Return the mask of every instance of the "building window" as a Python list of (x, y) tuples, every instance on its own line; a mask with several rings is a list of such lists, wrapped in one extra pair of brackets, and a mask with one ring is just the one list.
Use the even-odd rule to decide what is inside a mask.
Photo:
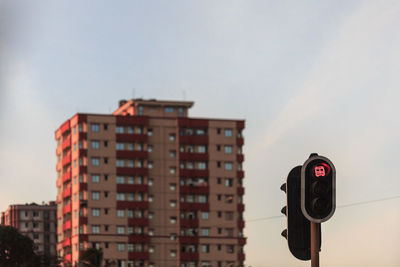
[(124, 150), (124, 143), (116, 143), (116, 150)]
[(176, 167), (170, 167), (170, 174), (175, 174), (176, 172)]
[(226, 129), (224, 130), (225, 136), (226, 137), (232, 137), (232, 129)]
[(233, 179), (229, 178), (226, 178), (225, 181), (225, 186), (228, 187), (232, 187), (233, 185)]
[(224, 149), (225, 154), (231, 154), (232, 153), (232, 149), (233, 149), (231, 145), (226, 145), (225, 144)]
[(201, 231), (201, 235), (204, 236), (209, 236), (209, 228), (202, 228)]
[(172, 107), (165, 107), (165, 111), (166, 113), (170, 113), (174, 112), (174, 108)]
[(96, 217), (100, 216), (100, 209), (96, 208), (93, 208), (92, 211), (92, 216)]
[(201, 214), (201, 218), (205, 220), (209, 219), (209, 213), (207, 212), (202, 212)]
[(153, 130), (152, 129), (148, 129), (147, 134), (148, 136), (152, 136), (153, 132)]
[(100, 197), (100, 193), (96, 191), (93, 191), (92, 194), (92, 200), (99, 200)]
[(198, 202), (201, 203), (206, 203), (207, 201), (207, 196), (203, 195), (199, 195), (198, 198)]
[(207, 163), (205, 162), (198, 162), (198, 169), (203, 170), (207, 169)]
[(134, 244), (128, 244), (128, 252), (134, 252)]
[(209, 253), (210, 251), (209, 245), (207, 244), (205, 245), (201, 245), (202, 249), (202, 252), (205, 253)]
[(171, 224), (175, 224), (177, 222), (177, 218), (175, 217), (170, 217), (170, 222)]
[[(123, 252), (121, 251), (125, 251), (125, 244), (123, 243), (118, 243), (117, 246), (118, 251)], [(120, 266), (125, 266), (125, 264), (124, 264)]]
[(127, 131), (129, 134), (133, 134), (134, 132), (134, 128), (130, 126), (127, 127)]
[(176, 184), (170, 184), (170, 189), (171, 191), (175, 191), (176, 189)]
[(124, 184), (125, 180), (126, 179), (122, 176), (117, 176), (116, 181), (117, 184)]
[(95, 183), (99, 183), (100, 179), (100, 175), (96, 174), (92, 174), (91, 179), (92, 177), (92, 182)]
[(92, 228), (92, 234), (99, 234), (100, 232), (100, 226), (93, 225)]
[(232, 170), (233, 168), (233, 163), (231, 162), (225, 162), (224, 167), (225, 165), (225, 170)]
[(117, 126), (116, 128), (116, 132), (117, 134), (121, 134), (124, 133), (124, 127), (120, 126)]
[(116, 162), (116, 166), (119, 167), (124, 167), (125, 165), (125, 161), (123, 160), (117, 159)]
[(171, 250), (170, 252), (170, 256), (174, 258), (176, 258), (177, 254), (177, 251), (175, 250)]
[(99, 149), (99, 146), (100, 142), (98, 141), (91, 141), (91, 148), (93, 149), (97, 149), (95, 150)]
[(91, 124), (91, 131), (94, 132), (99, 132), (99, 124), (93, 124), (95, 123)]
[(123, 226), (117, 226), (117, 233), (120, 234), (125, 234), (125, 227)]
[(153, 167), (153, 162), (148, 162), (148, 169), (152, 169)]
[(177, 202), (175, 201), (177, 200), (171, 200), (170, 203), (170, 207), (176, 207)]
[(171, 133), (170, 135), (169, 133), (169, 137), (170, 141), (175, 141), (176, 137), (175, 133)]
[(99, 166), (100, 160), (101, 159), (97, 157), (93, 157), (92, 159), (91, 157), (92, 166)]
[(234, 253), (234, 245), (227, 245), (227, 253)]
[(197, 148), (197, 152), (200, 153), (206, 153), (207, 151), (206, 150), (206, 146), (198, 146)]
[(117, 210), (117, 217), (124, 217), (124, 213), (125, 215), (124, 211), (125, 210)]
[(125, 194), (123, 193), (117, 193), (116, 198), (118, 201), (124, 201), (125, 199)]
[(148, 152), (152, 152), (153, 151), (153, 147), (150, 145), (148, 145), (148, 149), (147, 150)]
[(151, 246), (149, 248), (149, 253), (154, 253), (154, 248), (155, 247)]

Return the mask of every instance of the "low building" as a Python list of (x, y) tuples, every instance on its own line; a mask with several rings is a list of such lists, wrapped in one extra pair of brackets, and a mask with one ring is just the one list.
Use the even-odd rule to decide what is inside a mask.
[(56, 215), (57, 207), (56, 202), (52, 201), (48, 203), (39, 205), (35, 203), (10, 205), (8, 209), (1, 214), (1, 224), (3, 225), (15, 227), (22, 234), (29, 237), (34, 241), (35, 247), (35, 251), (38, 255), (57, 256), (56, 250), (57, 236), (56, 232), (57, 226)]

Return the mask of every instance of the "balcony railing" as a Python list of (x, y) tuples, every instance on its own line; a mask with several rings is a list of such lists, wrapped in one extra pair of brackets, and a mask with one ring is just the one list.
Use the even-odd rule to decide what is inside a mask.
[(117, 201), (117, 209), (147, 209), (149, 205), (149, 202), (147, 201)]
[(142, 184), (117, 184), (117, 192), (147, 192), (148, 190), (148, 185)]
[(209, 204), (207, 203), (180, 203), (180, 209), (183, 210), (194, 210), (209, 211)]
[(209, 192), (209, 186), (193, 186), (187, 185), (189, 186), (181, 186), (179, 187), (180, 193), (189, 194), (208, 194)]

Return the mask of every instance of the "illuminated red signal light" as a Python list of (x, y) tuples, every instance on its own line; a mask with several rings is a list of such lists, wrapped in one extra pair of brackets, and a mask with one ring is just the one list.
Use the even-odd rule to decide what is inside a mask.
[(329, 165), (325, 163), (321, 163), (315, 166), (314, 167), (314, 175), (316, 178), (320, 177), (324, 177), (330, 174), (331, 169)]

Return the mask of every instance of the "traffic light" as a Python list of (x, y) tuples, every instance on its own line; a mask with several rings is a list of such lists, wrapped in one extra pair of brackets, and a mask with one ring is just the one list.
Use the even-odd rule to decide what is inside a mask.
[(287, 229), (283, 231), (281, 235), (285, 237), (287, 240), (290, 252), (297, 258), (301, 260), (311, 260), (310, 245), (310, 222), (303, 216), (301, 209), (301, 170), (302, 166), (297, 166), (289, 172), (286, 183), (281, 186), (281, 189), (286, 193), (287, 201), (287, 206), (282, 208), (281, 212), (287, 216)]
[(329, 219), (334, 213), (336, 206), (336, 198), (335, 200), (336, 190), (335, 186), (336, 180), (336, 171), (334, 166), (330, 160), (322, 156), (318, 156), (318, 154), (311, 154), (308, 160), (304, 164), (301, 169), (301, 209), (304, 216), (311, 222), (320, 223)]

